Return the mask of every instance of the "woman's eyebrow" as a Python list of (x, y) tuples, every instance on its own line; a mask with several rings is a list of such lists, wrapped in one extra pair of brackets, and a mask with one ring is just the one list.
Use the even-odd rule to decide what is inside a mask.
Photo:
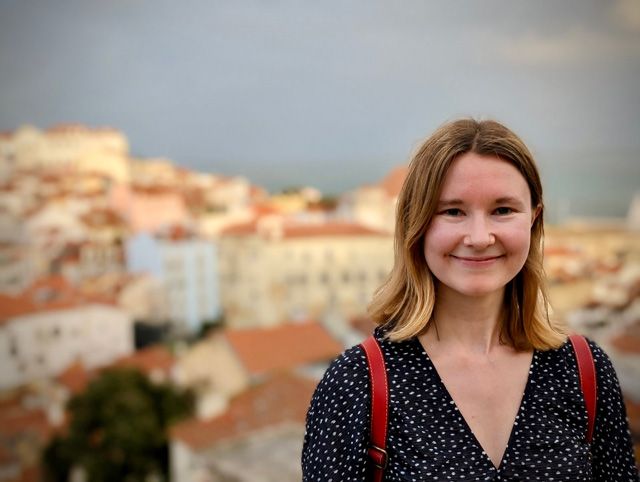
[[(503, 196), (495, 199), (494, 204), (508, 204), (512, 205), (523, 206), (523, 202), (519, 198), (511, 196)], [(446, 208), (446, 207), (463, 205), (464, 201), (455, 197), (454, 199), (443, 199), (438, 202), (438, 208)]]
[(495, 200), (495, 204), (508, 204), (520, 206), (523, 206), (523, 202), (519, 198), (508, 196), (504, 197), (501, 197)]
[(446, 200), (440, 200), (438, 203), (438, 207), (441, 208), (451, 206), (457, 206), (462, 205), (465, 203), (460, 199), (452, 199), (448, 200), (444, 199)]

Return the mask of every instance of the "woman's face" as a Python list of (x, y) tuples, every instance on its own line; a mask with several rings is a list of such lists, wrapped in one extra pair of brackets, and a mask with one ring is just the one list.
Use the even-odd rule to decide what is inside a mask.
[(432, 273), (438, 281), (438, 291), (451, 290), (458, 294), (471, 297), (480, 297), (502, 292), (505, 286), (523, 267), (529, 252), (531, 227), (537, 213), (532, 209), (530, 191), (524, 178), (513, 165), (497, 157), (480, 155), (469, 152), (454, 161), (447, 172), (436, 212), (425, 235), (424, 244), (425, 259)]

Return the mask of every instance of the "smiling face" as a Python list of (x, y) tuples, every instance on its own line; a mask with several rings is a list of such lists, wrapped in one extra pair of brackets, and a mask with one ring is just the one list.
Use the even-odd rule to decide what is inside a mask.
[(428, 267), (436, 279), (437, 288), (440, 293), (444, 290), (464, 296), (479, 297), (501, 293), (508, 282), (514, 278), (524, 265), (529, 251), (532, 224), (536, 214), (531, 205), (531, 194), (526, 181), (515, 166), (497, 157), (480, 155), (468, 151), (452, 163), (446, 175), (435, 214), (430, 223), (424, 238), (424, 254)]

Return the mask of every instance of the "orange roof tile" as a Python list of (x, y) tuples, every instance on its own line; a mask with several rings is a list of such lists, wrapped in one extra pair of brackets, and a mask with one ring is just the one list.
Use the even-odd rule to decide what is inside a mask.
[(386, 192), (388, 196), (393, 198), (398, 196), (400, 192), (405, 179), (406, 179), (408, 172), (408, 165), (402, 165), (396, 167), (390, 171), (380, 183), (380, 187)]
[(178, 191), (172, 187), (159, 185), (146, 185), (136, 184), (131, 186), (131, 191), (134, 195), (149, 196), (174, 196), (174, 197), (179, 195)]
[(342, 351), (342, 347), (319, 323), (309, 322), (301, 324), (289, 324), (268, 328), (256, 328), (233, 330), (227, 330), (224, 335), (244, 366), (251, 375), (292, 368), (307, 364), (331, 360)]
[(640, 354), (640, 320), (636, 320), (636, 322), (628, 327), (620, 334), (614, 337), (611, 341), (612, 346), (619, 351), (631, 354)]
[(43, 410), (37, 409), (28, 409), (23, 406), (21, 397), (15, 397), (10, 400), (4, 400), (2, 404), (2, 410), (0, 413), (0, 437), (5, 438), (9, 438), (27, 432), (36, 434), (45, 441), (53, 432), (53, 428), (49, 423), (46, 415)]
[(175, 358), (171, 352), (165, 347), (161, 345), (155, 345), (137, 351), (130, 355), (116, 361), (112, 366), (115, 367), (126, 367), (138, 369), (147, 375), (151, 374), (154, 370), (161, 370), (166, 373), (170, 371), (175, 364)]
[(209, 448), (220, 442), (235, 439), (266, 428), (288, 422), (304, 423), (310, 400), (316, 385), (314, 381), (287, 373), (280, 373), (261, 384), (244, 392), (231, 401), (229, 408), (223, 415), (207, 420), (191, 419), (177, 424), (170, 431), (171, 437), (180, 440), (196, 451)]
[(557, 255), (578, 257), (583, 255), (577, 249), (565, 246), (559, 246), (544, 246), (544, 254), (551, 256)]
[(106, 208), (101, 209), (93, 209), (81, 217), (81, 222), (87, 226), (92, 227), (103, 227), (107, 226), (114, 227), (126, 227), (126, 222), (122, 216), (114, 210)]
[(256, 234), (257, 230), (258, 218), (256, 217), (250, 221), (246, 222), (239, 223), (231, 225), (221, 230), (221, 235), (238, 236)]
[(63, 277), (58, 275), (37, 279), (33, 284), (20, 294), (15, 296), (0, 294), (0, 324), (12, 318), (34, 313), (67, 309), (76, 307), (89, 302), (95, 302), (109, 304), (113, 304), (113, 300), (98, 295), (90, 297), (84, 296)]
[(86, 370), (81, 361), (76, 361), (67, 367), (62, 374), (58, 375), (57, 380), (71, 392), (71, 394), (77, 394), (84, 391), (90, 380), (91, 375)]
[(381, 231), (375, 230), (355, 223), (337, 222), (330, 222), (321, 224), (301, 224), (284, 226), (284, 237), (289, 238), (319, 236), (340, 236), (363, 235), (386, 236), (387, 234)]
[(252, 210), (256, 216), (262, 216), (272, 214), (279, 214), (280, 210), (272, 204), (271, 205), (268, 201), (264, 201), (266, 202), (257, 203), (252, 206)]
[[(338, 236), (387, 236), (388, 234), (378, 230), (373, 229), (354, 223), (333, 221), (322, 223), (306, 223), (296, 222), (288, 220), (282, 222), (282, 234), (284, 238), (317, 237), (327, 236), (331, 237)], [(222, 235), (233, 236), (257, 235), (259, 231), (259, 218), (255, 218), (251, 221), (232, 225), (222, 230)]]
[(72, 132), (96, 132), (100, 133), (105, 132), (119, 132), (118, 130), (110, 127), (98, 127), (92, 128), (80, 123), (58, 123), (46, 129), (45, 132), (49, 134), (60, 134)]

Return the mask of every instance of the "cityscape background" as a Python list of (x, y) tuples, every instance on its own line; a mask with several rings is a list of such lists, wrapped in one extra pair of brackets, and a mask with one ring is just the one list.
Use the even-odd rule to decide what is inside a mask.
[(437, 2), (197, 2), (181, 5), (164, 1), (108, 2), (67, 0), (58, 3), (6, 1), (0, 4), (0, 262), (0, 481), (69, 480), (277, 481), (300, 480), (299, 462), (305, 415), (312, 392), (329, 361), (372, 331), (365, 307), (392, 267), (394, 208), (412, 149), (442, 122), (461, 116), (497, 118), (521, 135), (538, 159), (545, 187), (547, 214), (545, 261), (555, 313), (603, 346), (615, 364), (626, 399), (636, 444), (640, 439), (640, 92), (640, 2), (632, 0), (525, 4)]

